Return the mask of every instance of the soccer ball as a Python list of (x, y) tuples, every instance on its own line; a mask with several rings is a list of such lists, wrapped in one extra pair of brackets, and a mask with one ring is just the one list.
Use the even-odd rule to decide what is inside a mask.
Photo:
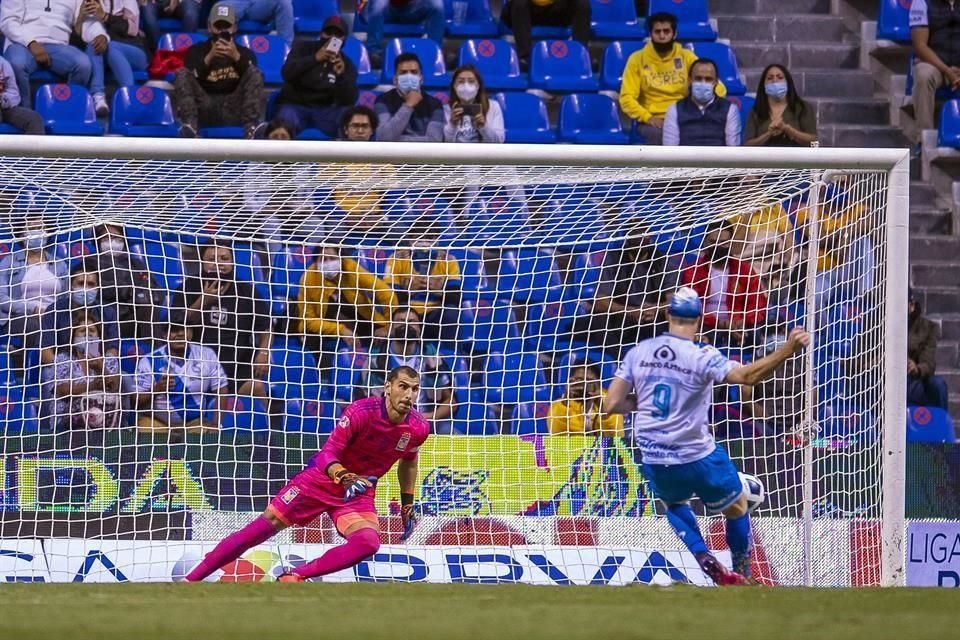
[(755, 476), (740, 472), (739, 475), (745, 494), (746, 492), (748, 507), (748, 513), (752, 513), (765, 501), (765, 488), (761, 480)]

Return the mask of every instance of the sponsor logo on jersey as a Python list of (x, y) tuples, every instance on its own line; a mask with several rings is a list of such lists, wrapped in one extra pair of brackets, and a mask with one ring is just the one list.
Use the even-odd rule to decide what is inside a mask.
[(682, 69), (683, 67), (683, 62), (682, 58), (676, 57), (673, 60), (674, 68), (678, 70)]
[(349, 416), (343, 415), (338, 422), (338, 427), (345, 429), (349, 427), (351, 423)]
[(281, 497), (281, 501), (288, 506), (300, 493), (299, 487), (293, 486), (286, 491)]
[(408, 444), (409, 444), (411, 437), (411, 432), (404, 432), (400, 438), (396, 446), (396, 451), (405, 451)]
[(672, 362), (676, 359), (676, 355), (672, 348), (667, 345), (663, 345), (657, 349), (654, 353), (654, 357), (658, 360)]

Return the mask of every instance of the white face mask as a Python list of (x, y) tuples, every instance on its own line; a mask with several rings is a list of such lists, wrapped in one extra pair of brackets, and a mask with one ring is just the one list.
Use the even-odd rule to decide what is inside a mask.
[(100, 250), (105, 253), (114, 252), (123, 252), (125, 249), (125, 242), (119, 238), (111, 238), (101, 241), (100, 246)]
[(338, 257), (334, 259), (327, 259), (320, 262), (318, 266), (320, 273), (326, 277), (332, 277), (340, 273), (341, 269), (341, 261)]
[(76, 336), (73, 340), (73, 347), (78, 353), (89, 357), (98, 357), (100, 354), (100, 342), (98, 338), (87, 335), (82, 336)]
[(463, 102), (472, 102), (477, 96), (479, 89), (478, 83), (470, 81), (464, 81), (462, 82), (458, 82), (456, 86), (456, 92), (459, 99)]

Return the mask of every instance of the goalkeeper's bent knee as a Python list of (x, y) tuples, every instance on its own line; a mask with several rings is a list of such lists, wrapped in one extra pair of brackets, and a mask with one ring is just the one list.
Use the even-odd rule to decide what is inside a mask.
[(358, 553), (364, 553), (363, 557), (374, 555), (380, 549), (380, 536), (378, 531), (371, 527), (364, 527), (346, 536), (348, 543), (357, 550)]

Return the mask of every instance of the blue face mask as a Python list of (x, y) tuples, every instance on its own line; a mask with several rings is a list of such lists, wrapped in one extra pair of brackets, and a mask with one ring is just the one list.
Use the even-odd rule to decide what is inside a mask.
[(71, 291), (71, 298), (73, 303), (79, 306), (88, 306), (93, 304), (97, 301), (98, 292), (96, 288), (82, 288)]
[(693, 82), (691, 85), (691, 95), (696, 102), (702, 105), (709, 103), (714, 97), (714, 87), (713, 83), (707, 82)]
[(414, 91), (419, 91), (420, 87), (420, 76), (416, 74), (404, 73), (397, 76), (397, 86), (399, 91), (404, 94)]
[(40, 235), (31, 235), (26, 238), (24, 244), (27, 249), (34, 250), (40, 249), (44, 247), (45, 241), (44, 236)]
[(787, 95), (788, 87), (786, 81), (778, 81), (774, 82), (769, 82), (765, 84), (765, 91), (768, 96), (777, 100), (782, 99)]

